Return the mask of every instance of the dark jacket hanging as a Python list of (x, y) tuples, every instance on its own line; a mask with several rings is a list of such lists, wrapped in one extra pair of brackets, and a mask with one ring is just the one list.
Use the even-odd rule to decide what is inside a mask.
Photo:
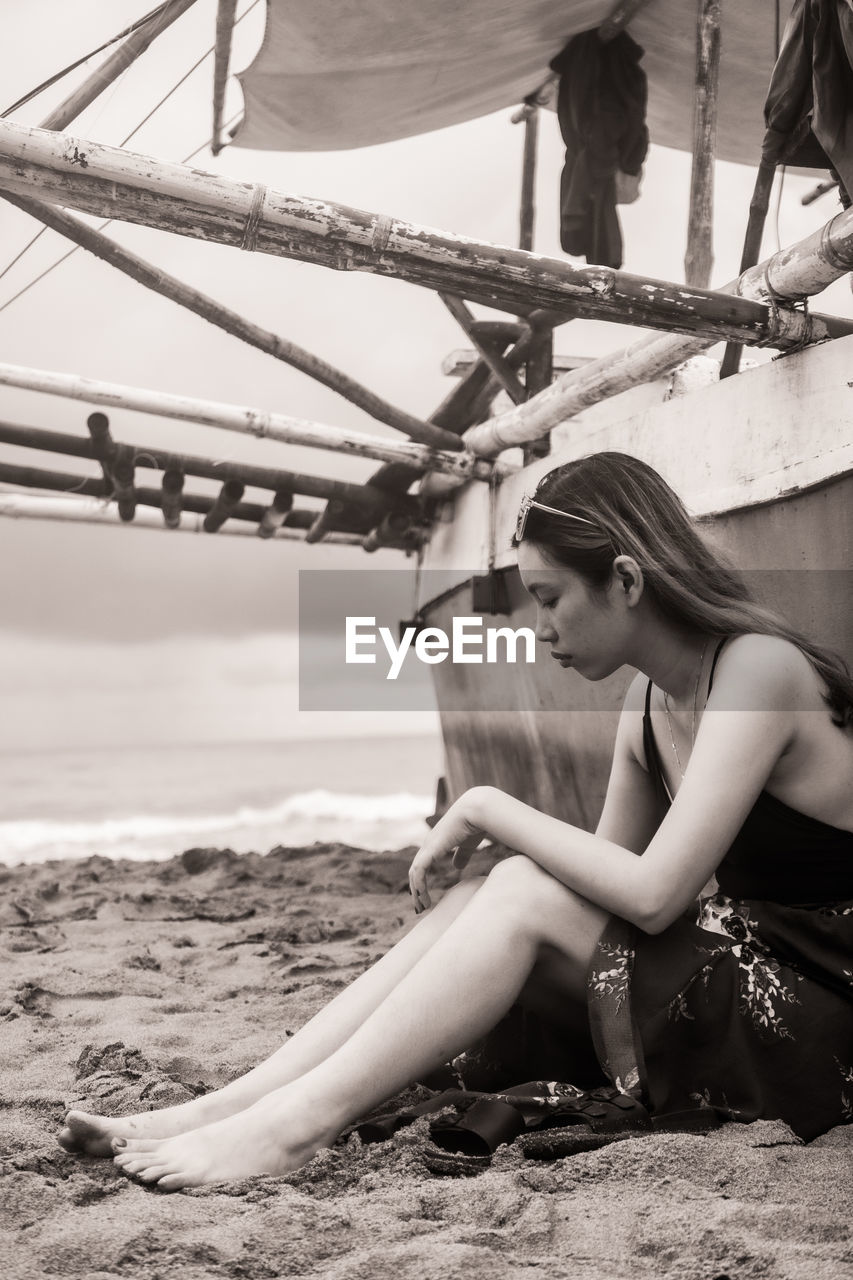
[(836, 172), (843, 185), (842, 198), (847, 205), (853, 192), (853, 5), (847, 0), (795, 0), (772, 76), (765, 105), (766, 134), (763, 154), (774, 163), (786, 163), (810, 167), (830, 167)]
[(604, 44), (594, 29), (573, 37), (550, 65), (560, 76), (557, 111), (566, 151), (560, 194), (562, 248), (566, 253), (586, 257), (588, 262), (619, 268), (622, 264), (622, 238), (616, 210), (616, 172), (638, 175), (648, 150), (648, 133), (645, 123), (647, 88), (646, 76), (639, 64), (644, 52), (624, 31)]

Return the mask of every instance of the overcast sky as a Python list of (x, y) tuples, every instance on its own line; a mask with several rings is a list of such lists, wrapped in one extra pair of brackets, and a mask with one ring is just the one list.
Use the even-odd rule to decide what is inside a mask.
[[(137, 685), (140, 720), (154, 736), (170, 689), (192, 690), (180, 730), (187, 742), (199, 735), (250, 737), (264, 721), (273, 736), (316, 732), (322, 721), (296, 712), (294, 649), (298, 568), (410, 568), (400, 555), (347, 549), (105, 528), (0, 520), (0, 691), (5, 701), (0, 747), (16, 742), (105, 743), (120, 739)], [(377, 434), (394, 434), (324, 388), (138, 286), (81, 251), (7, 308), (2, 305), (68, 247), (50, 231), (0, 282), (0, 352), (6, 361), (284, 412)], [(116, 223), (108, 234), (250, 318), (317, 352), (405, 409), (426, 417), (450, 388), (439, 368), (443, 355), (467, 342), (437, 298), (426, 290), (361, 274), (337, 272)], [(522, 129), (509, 124), (509, 111), (459, 127), (358, 152), (306, 154), (260, 153), (230, 147), (215, 160), (205, 152), (194, 163), (229, 176), (337, 201), (492, 241), (516, 244)], [(0, 53), (4, 105), (147, 10), (150, 0), (26, 0), (0, 0), (4, 37)], [(213, 41), (216, 0), (201, 0), (70, 128), (75, 135), (117, 144)], [(627, 267), (636, 273), (682, 279), (690, 157), (652, 147), (640, 202), (622, 211)], [(361, 480), (376, 464), (133, 413), (110, 414), (115, 439)], [(210, 136), (211, 57), (127, 146), (178, 161)], [(735, 274), (754, 174), (745, 168), (720, 164), (717, 171), (715, 284)], [(543, 114), (538, 187), (537, 250), (558, 254), (557, 194), (562, 152), (555, 116)], [(3, 420), (84, 433), (88, 407), (76, 402), (0, 388), (0, 416)], [(837, 206), (832, 198), (802, 210), (797, 197), (812, 181), (788, 177), (780, 222), (781, 242), (790, 243), (829, 218)], [(616, 326), (576, 322), (559, 331), (559, 349), (574, 354), (601, 353), (623, 341)], [(0, 272), (37, 228), (19, 211), (0, 209)], [(261, 39), (263, 3), (237, 29), (232, 68), (245, 67)], [(87, 72), (85, 68), (14, 115), (33, 125)], [(843, 282), (825, 295), (821, 307), (850, 310)], [(0, 446), (9, 461), (37, 462), (27, 451)], [(81, 687), (101, 711), (80, 717)], [(79, 466), (45, 455), (39, 464), (83, 472)], [(240, 110), (240, 89), (231, 81), (227, 114)], [(775, 247), (773, 217), (769, 218), (768, 247)]]

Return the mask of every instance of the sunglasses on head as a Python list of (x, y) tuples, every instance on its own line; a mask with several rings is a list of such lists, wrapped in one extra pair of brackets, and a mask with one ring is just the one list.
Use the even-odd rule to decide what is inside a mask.
[(594, 528), (599, 528), (594, 522), (589, 520), (546, 505), (538, 502), (526, 495), (522, 500), (519, 510), (515, 534), (515, 541), (520, 543), (523, 539), (530, 510), (535, 509), (563, 518), (586, 524)]

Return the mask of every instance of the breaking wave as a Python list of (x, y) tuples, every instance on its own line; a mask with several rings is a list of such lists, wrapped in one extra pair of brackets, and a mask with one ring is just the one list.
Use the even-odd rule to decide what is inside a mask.
[(302, 846), (316, 842), (336, 841), (371, 850), (395, 849), (422, 842), (426, 832), (425, 819), (435, 806), (431, 797), (407, 793), (366, 796), (316, 790), (291, 796), (271, 808), (242, 807), (232, 813), (187, 815), (131, 815), (86, 822), (22, 820), (0, 823), (0, 860), (8, 865), (85, 857), (95, 854), (115, 858), (164, 860), (195, 844), (229, 846), (237, 852), (266, 852), (275, 845)]

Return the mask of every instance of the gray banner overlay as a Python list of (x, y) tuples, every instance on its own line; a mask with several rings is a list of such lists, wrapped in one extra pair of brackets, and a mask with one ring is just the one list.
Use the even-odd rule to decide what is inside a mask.
[[(346, 711), (423, 711), (439, 707), (444, 711), (581, 711), (616, 710), (632, 673), (627, 666), (605, 680), (594, 683), (552, 661), (548, 644), (535, 641), (536, 610), (514, 569), (489, 575), (422, 571), (416, 586), (413, 569), (395, 570), (301, 570), (299, 574), (299, 710)], [(742, 574), (756, 598), (809, 638), (837, 652), (853, 666), (853, 570), (751, 570)], [(555, 585), (562, 571), (554, 570)]]

